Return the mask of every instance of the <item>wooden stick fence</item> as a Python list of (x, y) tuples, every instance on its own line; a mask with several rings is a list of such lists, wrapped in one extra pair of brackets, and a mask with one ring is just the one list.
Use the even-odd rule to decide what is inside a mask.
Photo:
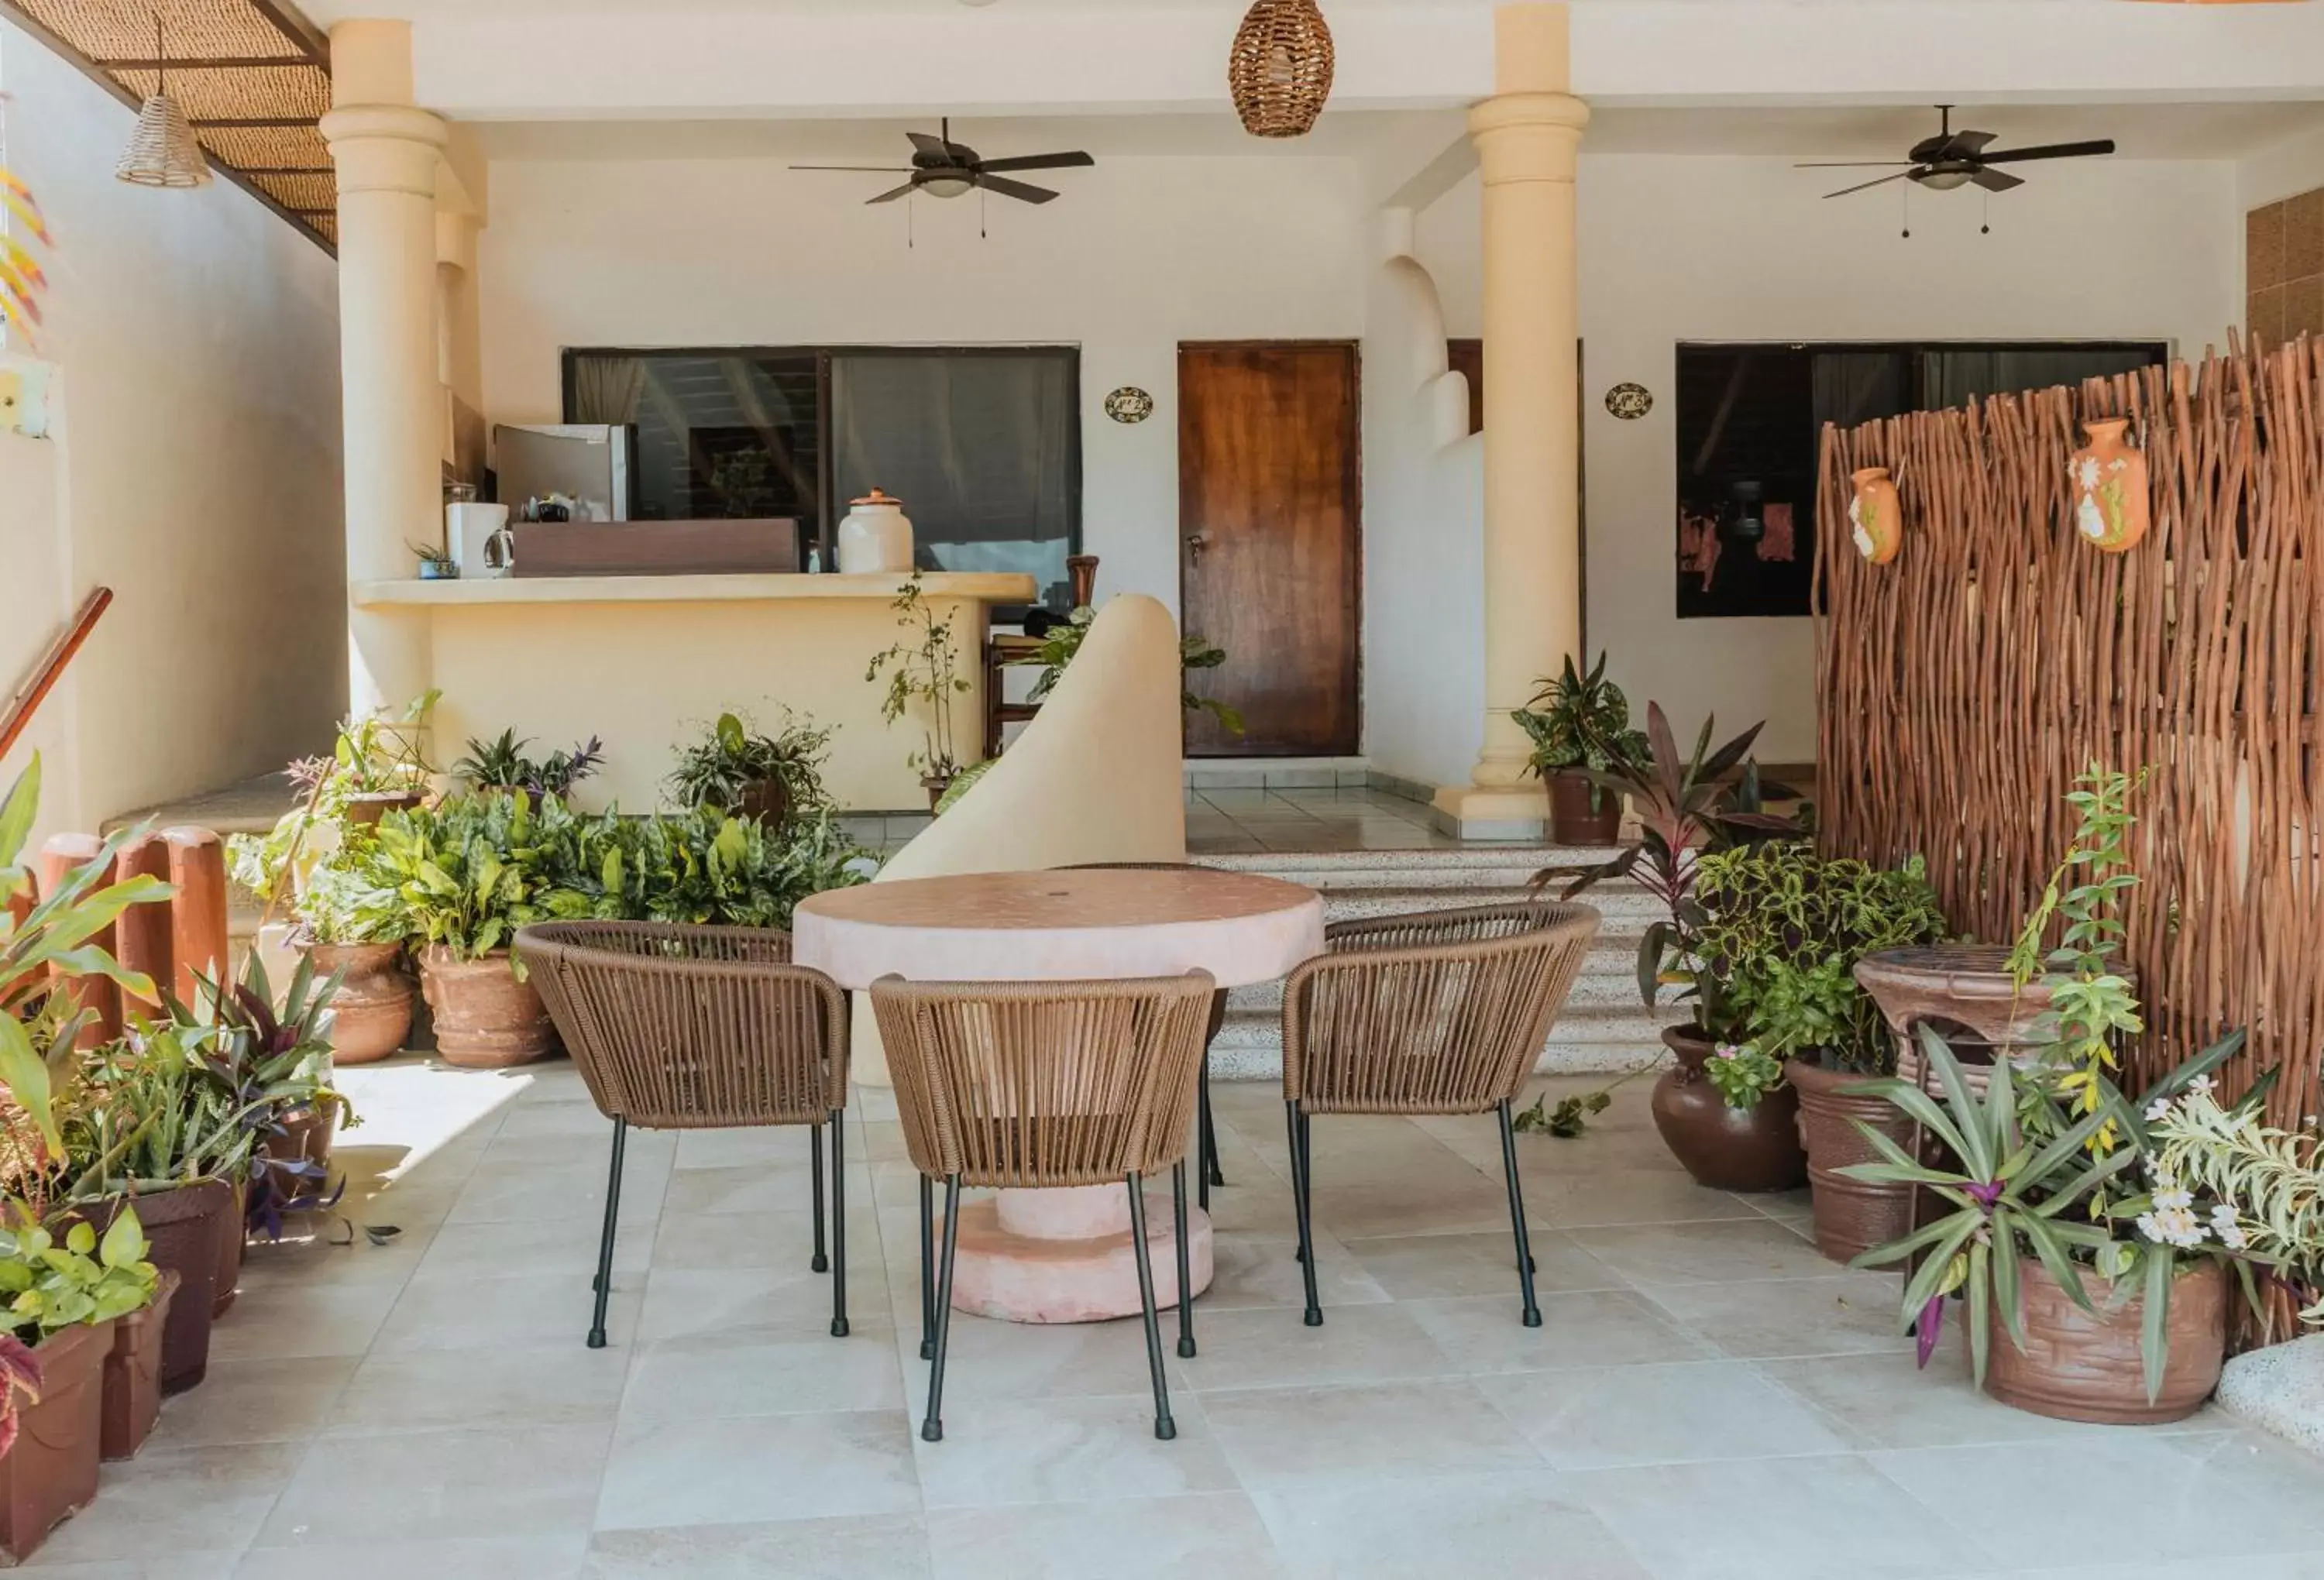
[[(2317, 731), (2324, 671), (2324, 344), (2305, 339), (2273, 351), (2217, 355), (2087, 383), (1823, 432), (1819, 496), (1820, 840), (1827, 851), (1893, 863), (1921, 851), (1954, 925), (1987, 942), (2013, 937), (2069, 841), (2075, 820), (2062, 797), (2089, 764), (2149, 771), (2132, 850), (2142, 880), (2126, 917), (2148, 1028), (2126, 1079), (2150, 1079), (2230, 1028), (2248, 1027), (2250, 1047), (2226, 1076), (2233, 1088), (2280, 1065), (2271, 1116), (2290, 1125), (2318, 1112), (2319, 1050), (2324, 1040), (2324, 752)], [(2126, 414), (2151, 467), (2152, 528), (2127, 554), (2102, 554), (2076, 535), (2066, 464), (2082, 442), (2080, 418)], [(1857, 555), (1847, 519), (1854, 469), (1888, 466), (1903, 501), (1903, 552), (1883, 567)]]

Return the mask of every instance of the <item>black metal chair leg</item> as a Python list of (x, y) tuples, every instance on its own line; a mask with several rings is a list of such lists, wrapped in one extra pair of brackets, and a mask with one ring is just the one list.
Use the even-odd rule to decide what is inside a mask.
[[(1298, 1107), (1296, 1101), (1287, 1101), (1286, 1106), (1286, 1141), (1291, 1174), (1290, 1180), (1296, 1212), (1300, 1190), (1299, 1125)], [(1306, 1244), (1303, 1236), (1295, 1252), (1295, 1259), (1303, 1262), (1306, 1260)]]
[(936, 1353), (935, 1343), (936, 1308), (934, 1289), (935, 1262), (933, 1241), (933, 1180), (923, 1174), (919, 1180), (920, 1233), (920, 1278), (923, 1318), (920, 1358), (932, 1361)]
[(927, 1410), (921, 1430), (923, 1439), (931, 1443), (942, 1441), (941, 1403), (957, 1234), (960, 1175), (948, 1175), (945, 1189), (945, 1223), (942, 1263), (938, 1283), (934, 1340)]
[(1176, 1267), (1179, 1334), (1176, 1346), (1179, 1356), (1191, 1359), (1197, 1352), (1192, 1327), (1193, 1296), (1191, 1286), (1191, 1256), (1185, 1186), (1185, 1166), (1183, 1160), (1173, 1166), (1174, 1225)]
[(844, 1166), (844, 1110), (835, 1110), (832, 1116), (831, 1140), (832, 1263), (834, 1312), (830, 1331), (834, 1337), (846, 1337), (850, 1330), (846, 1309), (845, 1219)]
[(1497, 1107), (1523, 1303), (1522, 1322), (1527, 1327), (1539, 1327), (1543, 1321), (1536, 1300), (1533, 1259), (1530, 1251), (1518, 1171), (1510, 1104), (1506, 1098)]
[(1312, 1229), (1312, 1154), (1310, 1116), (1293, 1105), (1294, 1156), (1294, 1189), (1306, 1306), (1303, 1319), (1305, 1326), (1314, 1327), (1323, 1325), (1314, 1262)]
[[(814, 1250), (810, 1263), (812, 1271), (822, 1272), (829, 1270), (825, 1249), (823, 1137), (821, 1125), (810, 1125)], [(835, 1135), (835, 1153), (837, 1144)]]
[(1133, 1172), (1127, 1177), (1133, 1250), (1139, 1278), (1143, 1318), (1156, 1410), (1155, 1436), (1167, 1441), (1176, 1438), (1176, 1428), (1170, 1413), (1146, 1223), (1141, 1177)]
[(1206, 1048), (1199, 1082), (1199, 1184), (1200, 1204), (1206, 1212), (1209, 1207), (1209, 1189), (1213, 1186), (1224, 1187), (1227, 1183), (1219, 1162), (1219, 1152), (1211, 1091), (1211, 1078)]
[(610, 1291), (627, 1128), (626, 1118), (614, 1119), (608, 1188), (595, 1288), (593, 1318), (586, 1339), (587, 1348), (604, 1348), (607, 1343), (605, 1324)]

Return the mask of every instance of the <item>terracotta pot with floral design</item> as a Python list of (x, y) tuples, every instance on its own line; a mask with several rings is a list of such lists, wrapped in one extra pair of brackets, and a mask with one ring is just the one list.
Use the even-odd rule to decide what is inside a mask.
[(1788, 1082), (1770, 1089), (1749, 1109), (1732, 1107), (1703, 1072), (1718, 1044), (1708, 1035), (1692, 1025), (1665, 1028), (1660, 1034), (1677, 1061), (1659, 1078), (1649, 1102), (1657, 1130), (1675, 1157), (1697, 1182), (1712, 1189), (1755, 1193), (1795, 1189), (1807, 1179), (1807, 1158), (1801, 1143), (1798, 1122), (1799, 1092)]
[(2072, 457), (2069, 469), (2075, 503), (2075, 524), (2078, 534), (2095, 547), (2108, 553), (2124, 553), (2142, 540), (2150, 524), (2149, 472), (2144, 454), (2124, 441), (2129, 419), (2116, 418), (2087, 421), (2083, 426), (2089, 443)]
[(1850, 473), (1855, 491), (1848, 510), (1852, 541), (1861, 556), (1870, 564), (1884, 565), (1894, 560), (1901, 550), (1901, 505), (1897, 490), (1886, 466), (1869, 466)]

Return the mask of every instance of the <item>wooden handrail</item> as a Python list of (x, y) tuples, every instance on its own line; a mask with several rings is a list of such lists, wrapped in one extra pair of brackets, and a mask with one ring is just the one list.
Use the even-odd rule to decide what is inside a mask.
[(10, 701), (5, 715), (0, 715), (0, 757), (13, 747), (32, 715), (90, 634), (114, 597), (110, 588), (100, 586), (92, 591), (81, 605), (71, 625), (51, 645), (27, 682)]

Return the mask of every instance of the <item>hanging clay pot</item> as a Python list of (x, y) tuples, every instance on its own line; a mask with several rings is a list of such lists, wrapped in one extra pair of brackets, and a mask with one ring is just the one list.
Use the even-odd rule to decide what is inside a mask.
[(1850, 475), (1856, 490), (1848, 510), (1852, 539), (1858, 552), (1872, 565), (1884, 565), (1895, 559), (1901, 549), (1901, 509), (1897, 490), (1886, 467), (1873, 466), (1858, 470)]
[(2102, 551), (2122, 554), (2143, 539), (2150, 522), (2149, 474), (2144, 455), (2123, 441), (2129, 419), (2117, 418), (2084, 422), (2089, 445), (2073, 455), (2069, 471), (2074, 491), (2076, 532)]

